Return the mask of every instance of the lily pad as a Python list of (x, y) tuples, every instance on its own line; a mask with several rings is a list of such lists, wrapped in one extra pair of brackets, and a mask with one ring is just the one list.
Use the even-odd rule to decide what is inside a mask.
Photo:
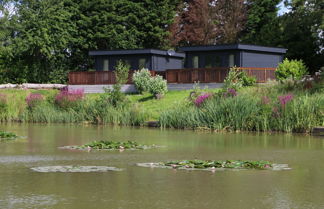
[(84, 145), (78, 146), (77, 145), (60, 147), (59, 148), (63, 149), (82, 150), (89, 150), (87, 151), (94, 150), (142, 150), (156, 148), (160, 147), (161, 146), (153, 145), (143, 145), (136, 143), (138, 142), (132, 141), (123, 142), (107, 141), (102, 140), (100, 141), (95, 141), (88, 143)]
[(245, 170), (249, 169), (268, 170), (288, 170), (290, 169), (287, 164), (274, 164), (268, 161), (249, 161), (235, 160), (219, 161), (189, 160), (185, 160), (181, 161), (174, 161), (154, 163), (138, 163), (137, 165), (142, 167), (159, 168), (181, 169), (188, 170), (200, 170), (213, 171), (234, 170)]
[(122, 171), (123, 169), (118, 168), (114, 167), (100, 166), (46, 166), (44, 167), (37, 167), (31, 168), (33, 171), (46, 173), (53, 172), (73, 173), (80, 173), (99, 172), (118, 171)]
[(13, 140), (17, 138), (19, 137), (15, 134), (10, 132), (0, 131), (0, 141)]

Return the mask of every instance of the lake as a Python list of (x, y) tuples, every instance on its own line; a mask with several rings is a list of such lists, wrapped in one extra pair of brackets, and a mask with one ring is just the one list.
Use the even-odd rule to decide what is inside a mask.
[[(216, 208), (225, 209), (271, 209), (301, 209), (324, 208), (324, 138), (302, 135), (278, 134), (238, 133), (217, 133), (141, 128), (82, 125), (6, 124), (0, 124), (0, 130), (10, 131), (27, 138), (9, 142), (0, 142), (0, 208), (29, 208), (90, 209), (94, 208), (125, 209), (212, 209)], [(135, 163), (152, 162), (186, 159), (221, 160), (267, 160), (277, 163), (289, 164), (292, 170), (286, 171), (255, 170), (227, 171), (210, 172), (138, 167)], [(153, 144), (166, 146), (156, 149), (129, 151), (76, 151), (58, 149), (58, 147), (69, 145), (80, 145), (92, 141), (101, 139), (121, 141), (133, 140), (143, 144)], [(102, 166), (111, 166), (125, 169), (118, 172), (113, 171), (101, 173), (39, 173), (29, 169), (33, 167), (55, 165)]]

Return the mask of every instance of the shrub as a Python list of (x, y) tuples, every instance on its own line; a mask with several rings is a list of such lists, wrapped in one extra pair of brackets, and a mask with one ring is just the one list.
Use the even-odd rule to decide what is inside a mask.
[(254, 77), (250, 77), (244, 72), (238, 68), (236, 67), (232, 67), (229, 72), (227, 76), (224, 81), (224, 88), (230, 88), (238, 90), (240, 88), (247, 86), (253, 86), (256, 82), (256, 78)]
[(135, 71), (135, 72), (132, 79), (134, 84), (136, 88), (139, 93), (142, 93), (149, 90), (150, 84), (151, 75), (148, 69), (142, 68), (144, 69), (138, 70), (140, 71)]
[(149, 87), (149, 92), (155, 96), (157, 98), (164, 95), (167, 91), (167, 84), (166, 80), (164, 80), (162, 76), (161, 76), (158, 75), (151, 78), (149, 83), (150, 89)]
[(127, 83), (128, 79), (130, 66), (126, 63), (122, 61), (118, 61), (118, 63), (117, 63), (115, 71), (114, 71), (116, 79), (116, 84), (122, 85), (123, 84)]
[(129, 70), (130, 66), (126, 63), (122, 61), (118, 61), (117, 65), (115, 70), (116, 84), (113, 85), (112, 89), (105, 89), (105, 94), (101, 96), (101, 99), (104, 104), (106, 103), (114, 106), (115, 107), (122, 105), (127, 101), (125, 94), (121, 92), (121, 89), (122, 85), (127, 83), (129, 74)]
[(74, 108), (75, 107), (80, 104), (84, 97), (84, 89), (69, 90), (66, 88), (64, 88), (56, 95), (55, 100), (55, 104), (64, 109)]
[(26, 101), (28, 108), (32, 109), (33, 108), (37, 105), (41, 103), (44, 99), (43, 95), (42, 95), (38, 93), (31, 93), (26, 97)]
[(288, 61), (290, 60), (286, 59), (281, 63), (280, 63), (276, 71), (275, 72), (276, 78), (280, 81), (290, 78), (294, 80), (300, 80), (307, 72), (307, 68), (303, 62), (302, 60), (294, 60)]

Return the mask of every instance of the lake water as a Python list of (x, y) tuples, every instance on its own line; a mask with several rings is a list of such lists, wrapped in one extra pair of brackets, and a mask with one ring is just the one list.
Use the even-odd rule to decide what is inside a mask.
[[(48, 208), (87, 209), (98, 208), (121, 209), (212, 209), (216, 208), (225, 209), (271, 209), (301, 209), (324, 208), (324, 138), (301, 135), (222, 133), (206, 133), (189, 131), (140, 128), (75, 125), (7, 124), (0, 124), (0, 130), (12, 131), (27, 138), (11, 142), (0, 142), (0, 209), (21, 208), (44, 209)], [(157, 162), (171, 160), (196, 159), (224, 160), (229, 159), (256, 160), (267, 160), (278, 163), (287, 163), (293, 170), (285, 171), (252, 170), (238, 171), (221, 171), (213, 173), (206, 171), (192, 171), (138, 167), (134, 164), (141, 162)], [(105, 139), (122, 141), (133, 140), (143, 144), (155, 144), (167, 146), (165, 148), (135, 151), (94, 151), (90, 152), (62, 150), (56, 148), (67, 145), (80, 145), (97, 139)], [(32, 166), (81, 165), (112, 166), (125, 169), (125, 171), (100, 173), (39, 173), (31, 170)]]

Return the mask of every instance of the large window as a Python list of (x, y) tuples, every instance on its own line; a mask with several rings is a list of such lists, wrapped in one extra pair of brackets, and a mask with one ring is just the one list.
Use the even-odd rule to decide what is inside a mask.
[(235, 64), (235, 58), (234, 54), (230, 54), (229, 57), (229, 67), (233, 67)]
[(220, 56), (219, 55), (209, 54), (210, 55), (206, 55), (205, 60), (205, 66), (206, 68), (219, 67), (221, 66), (221, 62), (222, 60)]
[(192, 67), (195, 68), (199, 68), (199, 57), (197, 56), (193, 56), (192, 59)]
[(147, 68), (147, 63), (146, 65), (147, 61), (145, 58), (141, 58), (140, 60), (139, 58), (139, 62), (138, 65), (139, 69)]
[(108, 59), (104, 59), (103, 62), (103, 71), (108, 71), (109, 69), (109, 60)]

